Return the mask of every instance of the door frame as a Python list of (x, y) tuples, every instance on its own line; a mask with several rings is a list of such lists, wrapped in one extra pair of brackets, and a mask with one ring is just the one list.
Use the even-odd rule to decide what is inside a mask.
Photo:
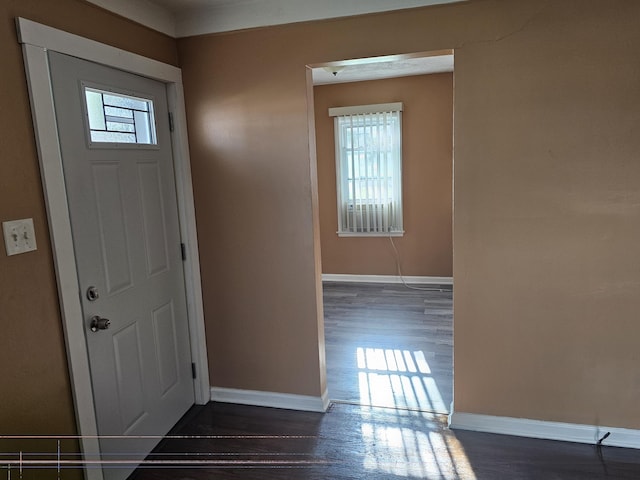
[[(22, 18), (16, 18), (18, 39), (22, 47), (31, 105), (33, 123), (47, 213), (73, 398), (80, 445), (85, 462), (101, 461), (96, 416), (92, 390), (84, 322), (79, 294), (75, 254), (71, 233), (71, 225), (65, 187), (61, 153), (55, 114), (47, 50), (55, 51), (153, 79), (166, 84), (169, 110), (173, 115), (172, 149), (176, 183), (180, 234), (187, 252), (184, 264), (186, 298), (192, 361), (196, 365), (197, 377), (194, 381), (195, 404), (206, 404), (210, 399), (210, 391), (199, 259), (183, 87), (181, 70), (174, 66)], [(102, 468), (88, 468), (85, 463), (84, 472), (87, 480), (103, 480)]]

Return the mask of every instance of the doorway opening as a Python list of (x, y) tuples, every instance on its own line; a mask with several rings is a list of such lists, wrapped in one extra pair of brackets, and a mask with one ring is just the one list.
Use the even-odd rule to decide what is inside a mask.
[[(331, 401), (374, 407), (384, 407), (442, 414), (451, 413), (453, 398), (453, 283), (452, 279), (453, 169), (453, 50), (331, 62), (310, 66), (310, 118), (318, 180), (319, 226), (322, 260), (325, 345), (328, 395)], [(333, 119), (329, 118), (328, 109), (387, 103), (402, 102), (402, 201), (404, 221), (404, 235), (337, 235), (339, 217), (336, 154)], [(362, 153), (362, 169), (367, 170), (367, 153)]]

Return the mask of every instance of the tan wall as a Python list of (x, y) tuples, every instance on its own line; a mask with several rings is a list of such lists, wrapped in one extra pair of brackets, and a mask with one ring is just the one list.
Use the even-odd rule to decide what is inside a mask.
[[(21, 49), (17, 41), (14, 18), (20, 16), (136, 52), (168, 63), (177, 64), (177, 48), (174, 40), (141, 27), (81, 1), (67, 0), (3, 0), (0, 4), (0, 57), (3, 63), (0, 78), (0, 195), (0, 222), (29, 217), (33, 217), (38, 247), (36, 252), (10, 257), (5, 256), (4, 242), (0, 241), (0, 390), (0, 429), (2, 434), (75, 434), (76, 430), (49, 238)], [(1, 446), (5, 452), (9, 447), (5, 441)]]
[(335, 148), (333, 120), (328, 114), (329, 107), (398, 102), (403, 102), (402, 134), (403, 158), (402, 169), (403, 183), (404, 237), (393, 239), (400, 256), (402, 275), (437, 276), (452, 276), (452, 216), (453, 74), (443, 73), (374, 81), (315, 86), (315, 107), (322, 260), (322, 272), (330, 274), (397, 275), (396, 259), (389, 238), (337, 237), (337, 226)]
[[(455, 356), (455, 396), (458, 411), (640, 428), (636, 410), (640, 391), (637, 345), (640, 276), (638, 262), (640, 164), (634, 160), (640, 148), (637, 53), (640, 4), (635, 0), (566, 0), (544, 4), (531, 0), (474, 0), (461, 4), (180, 40), (179, 44), (186, 82), (213, 385), (316, 395), (322, 390), (322, 333), (318, 326), (318, 240), (313, 231), (314, 166), (310, 163), (305, 64), (355, 57), (456, 48), (454, 200)], [(4, 63), (0, 91), (0, 221), (33, 216), (40, 250), (10, 259), (0, 254), (0, 380), (0, 422), (4, 433), (71, 433), (75, 431), (53, 270), (20, 48), (15, 41), (13, 17), (20, 15), (171, 63), (177, 61), (173, 41), (79, 1), (20, 0), (1, 3), (0, 55)]]
[(544, 3), (533, 0), (473, 0), (464, 3), (407, 11), (185, 39), (178, 44), (185, 75), (213, 385), (318, 394), (317, 282), (312, 231), (312, 192), (307, 111), (305, 64), (350, 58), (455, 48), (454, 165), (455, 398), (458, 411), (639, 428), (640, 373), (637, 340), (640, 336), (639, 310), (640, 166), (638, 59), (640, 3), (635, 0), (564, 0)]
[(315, 173), (309, 158), (306, 73), (304, 63), (283, 61), (281, 48), (267, 42), (268, 48), (261, 50), (252, 34), (197, 38), (179, 41), (179, 48), (185, 88), (192, 162), (211, 380), (212, 386), (319, 396), (324, 388), (321, 365), (324, 352), (318, 320), (322, 315), (319, 276), (318, 239), (314, 237), (311, 178)]

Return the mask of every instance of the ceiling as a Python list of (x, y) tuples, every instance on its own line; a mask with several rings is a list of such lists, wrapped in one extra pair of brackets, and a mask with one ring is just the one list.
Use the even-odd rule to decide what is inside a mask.
[(452, 52), (446, 51), (435, 54), (403, 56), (396, 56), (376, 57), (340, 62), (336, 62), (323, 66), (312, 66), (313, 81), (314, 85), (320, 85), (336, 83), (342, 83), (429, 74), (448, 72), (452, 72), (454, 68), (454, 56)]
[[(305, 21), (339, 17), (456, 2), (465, 0), (235, 0), (86, 0), (92, 3), (149, 27), (174, 37), (181, 37)], [(314, 85), (361, 81), (453, 71), (453, 51), (444, 51), (430, 54), (399, 55), (333, 62), (329, 64), (312, 66)]]
[(467, 0), (86, 0), (142, 24), (174, 37), (182, 37), (250, 28), (340, 17), (458, 2)]
[(150, 0), (155, 3), (161, 5), (175, 13), (196, 9), (200, 9), (215, 6), (219, 6), (226, 3), (238, 3), (243, 0), (220, 0)]

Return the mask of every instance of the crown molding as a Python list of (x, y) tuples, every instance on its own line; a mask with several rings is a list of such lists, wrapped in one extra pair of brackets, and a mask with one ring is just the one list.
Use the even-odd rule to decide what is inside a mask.
[(335, 18), (459, 2), (468, 0), (366, 0), (342, 0), (338, 3), (334, 0), (246, 0), (222, 1), (207, 7), (188, 9), (175, 14), (170, 10), (149, 0), (86, 0), (92, 3), (148, 27), (174, 37), (184, 37), (300, 22)]
[(129, 19), (133, 21), (172, 37), (176, 38), (176, 22), (175, 15), (170, 10), (155, 3), (149, 0), (87, 0), (88, 2)]
[(244, 29), (342, 17), (358, 15), (457, 2), (462, 0), (368, 0), (364, 3), (360, 0), (342, 0), (338, 3), (334, 0), (313, 0), (309, 1), (293, 0), (240, 0), (232, 2), (223, 2), (216, 6), (179, 13), (176, 17), (176, 32), (178, 37), (225, 32)]

